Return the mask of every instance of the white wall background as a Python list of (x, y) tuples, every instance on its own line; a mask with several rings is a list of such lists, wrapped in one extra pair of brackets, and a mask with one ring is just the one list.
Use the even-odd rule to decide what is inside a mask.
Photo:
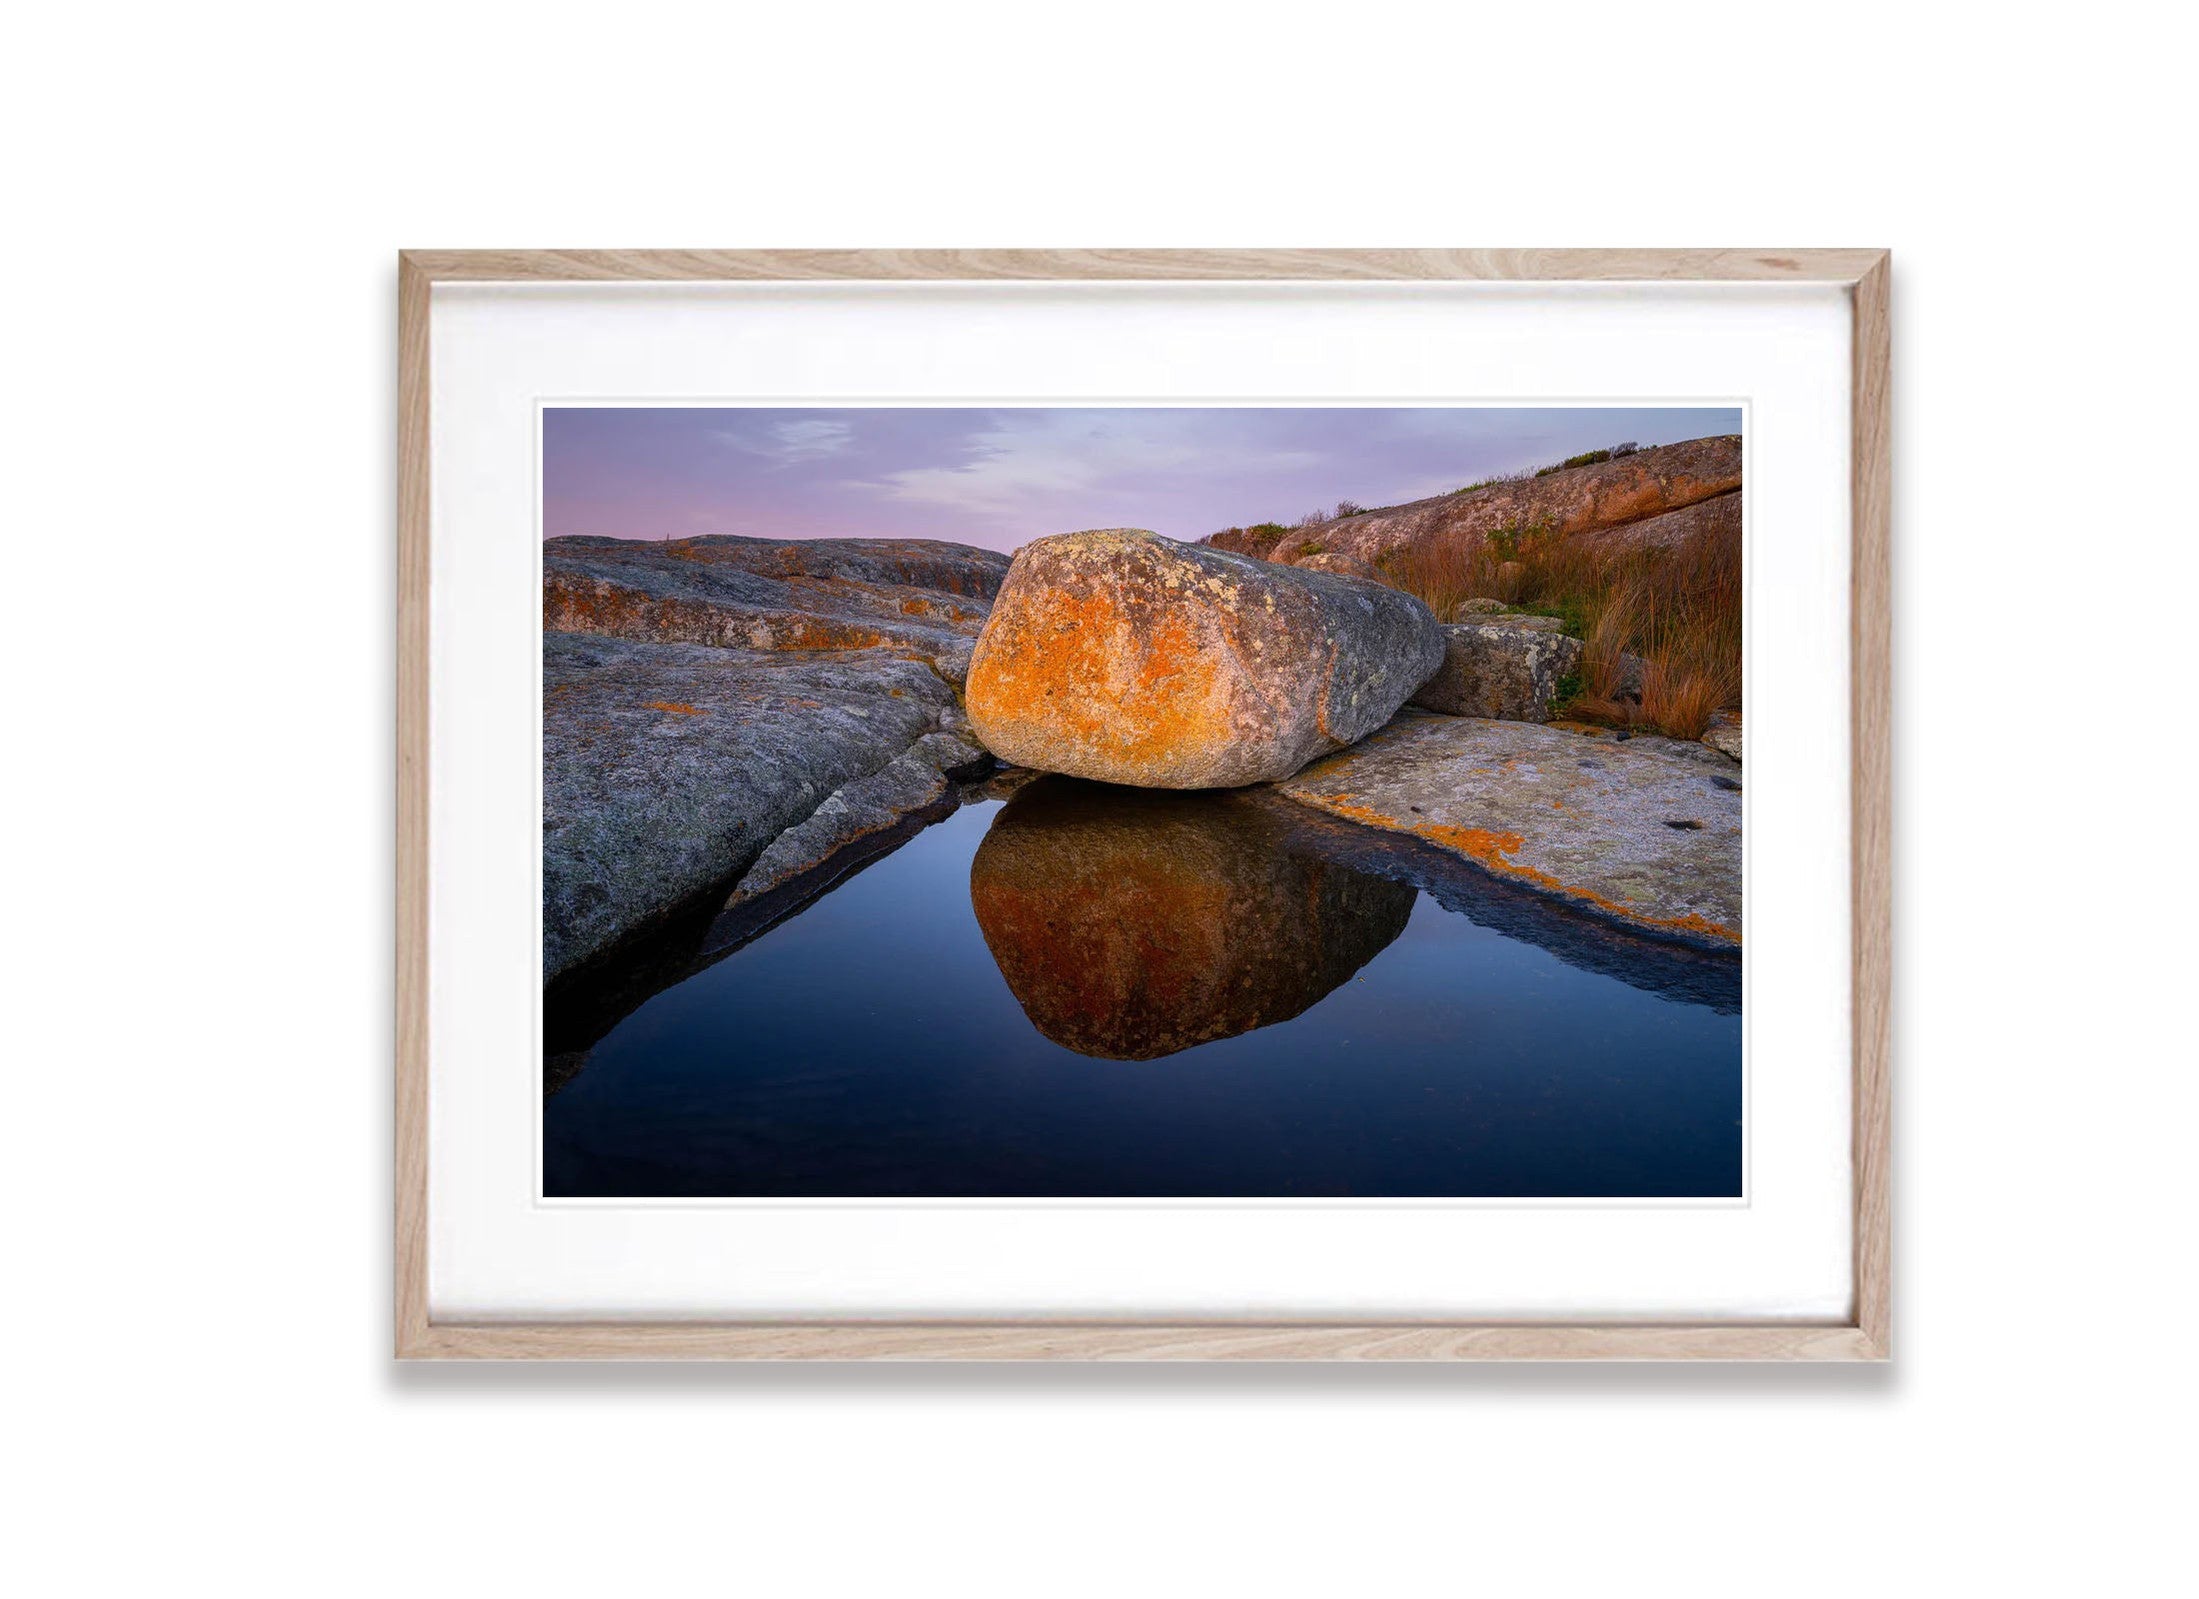
[[(2189, 1501), (2192, 719), (2191, 299), (2172, 237), (2188, 219), (2188, 21), (2170, 10), (2102, 2), (2039, 25), (1917, 6), (1220, 7), (1189, 4), (686, 7), (46, 7), (10, 27), (6, 440), (8, 799), (8, 1418), (18, 1591), (950, 1593), (1556, 1591), (2145, 1590), (2166, 1584)], [(1897, 250), (1900, 878), (1898, 1363), (1889, 1370), (393, 1369), (386, 1357), (393, 263), (399, 245), (1888, 244)]]

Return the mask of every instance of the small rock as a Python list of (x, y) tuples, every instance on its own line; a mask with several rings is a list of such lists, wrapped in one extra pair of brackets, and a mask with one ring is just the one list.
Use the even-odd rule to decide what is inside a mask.
[(1414, 695), (1411, 704), (1446, 714), (1532, 722), (1548, 722), (1559, 681), (1578, 667), (1582, 645), (1559, 632), (1556, 618), (1500, 616), (1444, 626), (1445, 657), (1435, 676)]
[(1709, 726), (1702, 736), (1702, 743), (1738, 762), (1743, 760), (1743, 741), (1742, 716), (1739, 711), (1721, 711), (1713, 715)]

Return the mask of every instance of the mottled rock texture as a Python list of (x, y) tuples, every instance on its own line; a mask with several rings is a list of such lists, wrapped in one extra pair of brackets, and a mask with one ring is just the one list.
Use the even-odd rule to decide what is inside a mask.
[(1384, 723), (1441, 664), (1444, 640), (1434, 617), (1420, 601), (1373, 583), (1281, 568), (1139, 530), (1101, 530), (1041, 539), (1019, 550), (976, 647), (967, 685), (971, 726), (989, 750), (1010, 763), (1113, 783), (1158, 788), (1229, 787), (1285, 777), (1319, 755), (1349, 745)]
[(1230, 547), (1271, 560), (1309, 543), (1377, 565), (1385, 554), (1409, 545), (1515, 527), (1538, 526), (1560, 536), (1618, 528), (1739, 490), (1742, 479), (1742, 446), (1740, 436), (1715, 436), (1635, 452), (1622, 458), (1517, 481), (1492, 484), (1469, 493), (1448, 494), (1293, 530), (1257, 549), (1258, 540), (1244, 531), (1230, 537)]
[(546, 631), (599, 633), (643, 641), (703, 644), (760, 650), (894, 649), (929, 660), (948, 679), (959, 683), (990, 602), (1008, 568), (1009, 557), (998, 552), (936, 541), (834, 539), (782, 541), (740, 537), (708, 537), (660, 542), (564, 536), (544, 542), (544, 624)]
[(1236, 796), (1157, 793), (1093, 786), (1053, 777), (1023, 787), (1001, 810), (972, 862), (971, 899), (982, 933), (1012, 992), (1041, 1034), (1078, 1053), (1117, 1060), (1150, 1060), (1294, 1017), (1341, 984), (1403, 931), (1416, 895), (1412, 885), (1353, 869), (1300, 847), (1274, 816)]
[(1547, 723), (1561, 678), (1577, 669), (1583, 649), (1580, 641), (1563, 635), (1556, 617), (1488, 615), (1444, 626), (1445, 658), (1437, 673), (1413, 695), (1411, 704), (1448, 715)]
[(551, 632), (544, 639), (544, 971), (553, 978), (660, 921), (693, 897), (741, 874), (777, 838), (838, 792), (896, 761), (920, 739), (955, 720), (952, 691), (927, 663), (881, 652), (757, 651)]
[(1731, 761), (1697, 743), (1639, 736), (1627, 739), (1513, 722), (1407, 714), (1356, 748), (1311, 767), (1275, 791), (1340, 817), (1427, 840), (1499, 876), (1646, 930), (1715, 947), (1738, 945), (1741, 938), (1742, 794)]

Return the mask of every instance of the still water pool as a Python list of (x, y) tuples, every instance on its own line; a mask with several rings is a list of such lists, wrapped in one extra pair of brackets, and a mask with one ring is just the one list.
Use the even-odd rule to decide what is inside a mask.
[(1727, 1197), (1741, 1192), (1743, 1102), (1738, 961), (1642, 945), (1362, 829), (1304, 822), (1233, 796), (1147, 794), (1044, 779), (1001, 801), (970, 803), (724, 957), (689, 969), (559, 1063), (543, 1113), (548, 1196), (999, 1197)]

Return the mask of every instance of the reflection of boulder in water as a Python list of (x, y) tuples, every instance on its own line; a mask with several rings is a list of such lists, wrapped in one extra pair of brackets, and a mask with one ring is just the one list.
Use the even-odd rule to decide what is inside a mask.
[(1224, 796), (1123, 789), (1047, 777), (1021, 790), (999, 813), (972, 862), (971, 895), (979, 926), (1007, 983), (1034, 1025), (1051, 1040), (1085, 1055), (1148, 1060), (1294, 1017), (1340, 985), (1404, 930), (1417, 890), (1292, 847), (1290, 830), (1259, 809)]

